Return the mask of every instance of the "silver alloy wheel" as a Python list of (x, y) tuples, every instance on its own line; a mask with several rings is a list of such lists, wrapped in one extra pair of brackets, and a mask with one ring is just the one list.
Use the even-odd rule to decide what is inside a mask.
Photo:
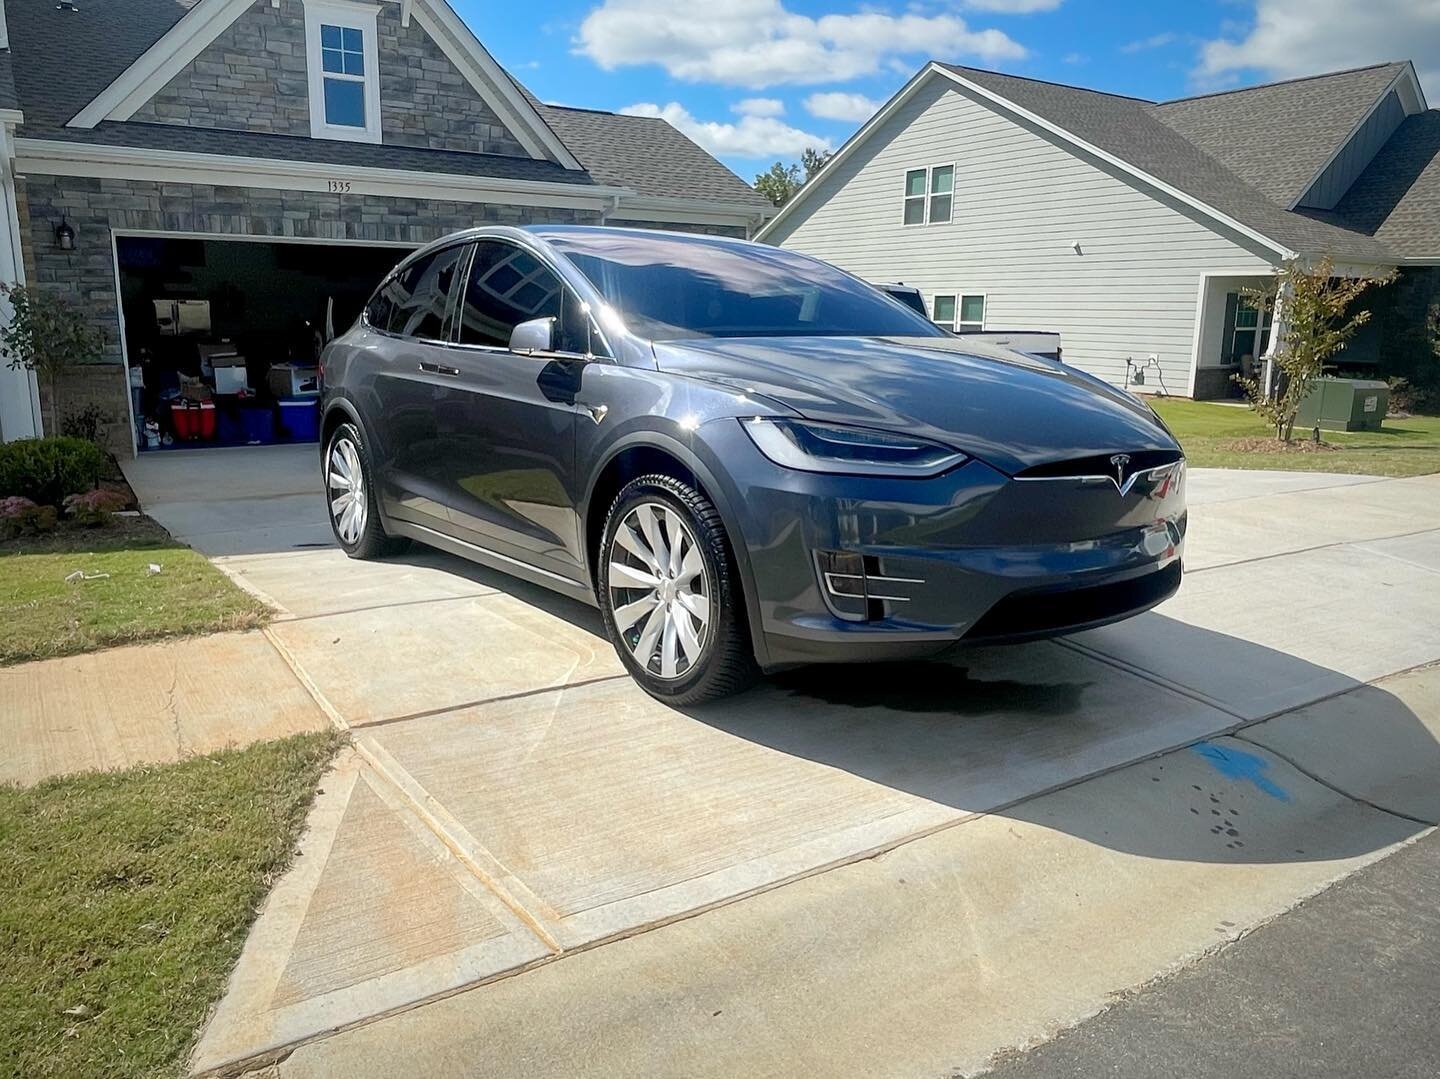
[(350, 438), (342, 436), (334, 441), (327, 459), (326, 478), (331, 517), (336, 531), (344, 543), (352, 545), (358, 542), (363, 534), (368, 514), (364, 474), (357, 447)]
[(644, 502), (630, 510), (615, 531), (608, 555), (607, 584), (615, 628), (636, 661), (654, 677), (671, 680), (686, 676), (703, 655), (710, 634), (712, 590), (695, 536), (677, 511), (661, 502)]

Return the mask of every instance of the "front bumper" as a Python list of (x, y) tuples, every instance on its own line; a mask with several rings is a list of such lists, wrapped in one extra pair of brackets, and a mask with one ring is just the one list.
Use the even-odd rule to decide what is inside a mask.
[(959, 642), (1011, 641), (1060, 634), (1129, 617), (1158, 603), (1178, 589), (1186, 525), (1183, 465), (1120, 491), (1114, 483), (1060, 478), (1040, 482), (1015, 480), (976, 460), (932, 479), (894, 479), (801, 473), (775, 466), (756, 450), (736, 424), (707, 424), (728, 485), (736, 541), (744, 543), (757, 657), (767, 670), (802, 663), (908, 658), (938, 653)]

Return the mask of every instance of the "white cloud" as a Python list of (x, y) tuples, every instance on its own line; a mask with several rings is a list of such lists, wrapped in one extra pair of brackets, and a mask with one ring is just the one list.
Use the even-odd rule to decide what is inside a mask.
[(837, 92), (814, 93), (805, 99), (805, 108), (812, 115), (818, 118), (859, 123), (867, 120), (884, 104), (858, 93)]
[(700, 121), (676, 101), (662, 106), (652, 103), (638, 103), (619, 109), (622, 114), (662, 118), (707, 150), (715, 154), (754, 158), (797, 157), (804, 148), (831, 149), (831, 141), (821, 136), (805, 132), (773, 117), (744, 115), (735, 123)]
[(1087, 63), (1089, 59), (1088, 55), (1077, 51), (1073, 51), (1065, 54), (1062, 58), (1062, 62), (1072, 65), (1078, 65)]
[(839, 83), (874, 73), (903, 55), (914, 59), (976, 57), (986, 61), (1022, 59), (1028, 50), (999, 30), (972, 30), (956, 15), (893, 14), (872, 10), (812, 17), (791, 13), (780, 0), (731, 0), (698, 8), (675, 5), (672, 0), (604, 0), (583, 19), (575, 48), (606, 70), (628, 65), (659, 64), (674, 78), (759, 88), (778, 84)]
[(774, 98), (755, 97), (742, 100), (730, 106), (732, 111), (743, 116), (764, 117), (777, 117), (784, 114), (785, 108), (783, 101)]
[(1029, 14), (1054, 10), (1061, 6), (1064, 0), (965, 0), (964, 6), (970, 9), (1003, 14)]
[(1274, 79), (1319, 73), (1397, 59), (1415, 59), (1420, 66), (1420, 76), (1430, 92), (1440, 91), (1440, 70), (1435, 61), (1440, 55), (1440, 4), (1435, 0), (1367, 0), (1362, 6), (1350, 0), (1257, 0), (1253, 26), (1244, 31), (1204, 43), (1194, 76), (1203, 86), (1233, 82), (1241, 73), (1253, 71)]
[(1143, 39), (1134, 40), (1121, 45), (1119, 52), (1129, 54), (1160, 48), (1175, 43), (1179, 38), (1175, 32), (1163, 32), (1155, 34)]

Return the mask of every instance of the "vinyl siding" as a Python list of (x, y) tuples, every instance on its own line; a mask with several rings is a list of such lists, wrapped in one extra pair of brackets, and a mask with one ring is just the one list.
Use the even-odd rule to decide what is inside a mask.
[(1407, 116), (1398, 94), (1393, 89), (1375, 110), (1355, 132), (1335, 159), (1319, 176), (1299, 201), (1299, 205), (1332, 210)]
[[(1189, 393), (1197, 301), (1202, 272), (1267, 273), (1272, 266), (1257, 247), (1157, 192), (1147, 192), (1109, 166), (1054, 143), (1052, 137), (969, 97), (961, 89), (934, 79), (845, 160), (765, 239), (822, 258), (874, 282), (902, 281), (919, 288), (929, 302), (935, 294), (987, 293), (986, 329), (1059, 330), (1066, 360), (1120, 385), (1126, 377), (1126, 358), (1158, 355), (1170, 393)], [(954, 205), (951, 223), (908, 227), (901, 224), (904, 175), (910, 168), (955, 163)], [(1157, 386), (1153, 371), (1146, 387)]]

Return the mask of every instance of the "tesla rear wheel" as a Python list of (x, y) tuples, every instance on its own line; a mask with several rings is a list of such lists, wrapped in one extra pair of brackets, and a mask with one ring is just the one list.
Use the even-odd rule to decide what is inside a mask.
[(406, 545), (405, 540), (387, 537), (380, 522), (376, 501), (372, 466), (363, 440), (355, 424), (343, 423), (334, 431), (326, 448), (324, 460), (324, 481), (329, 519), (338, 544), (352, 558), (370, 558), (395, 553)]
[(733, 694), (751, 685), (757, 674), (744, 619), (743, 600), (728, 543), (717, 511), (708, 499), (682, 481), (662, 474), (634, 479), (622, 489), (609, 511), (603, 534), (598, 569), (598, 592), (606, 630), (628, 670), (648, 693), (676, 706), (696, 704)]

